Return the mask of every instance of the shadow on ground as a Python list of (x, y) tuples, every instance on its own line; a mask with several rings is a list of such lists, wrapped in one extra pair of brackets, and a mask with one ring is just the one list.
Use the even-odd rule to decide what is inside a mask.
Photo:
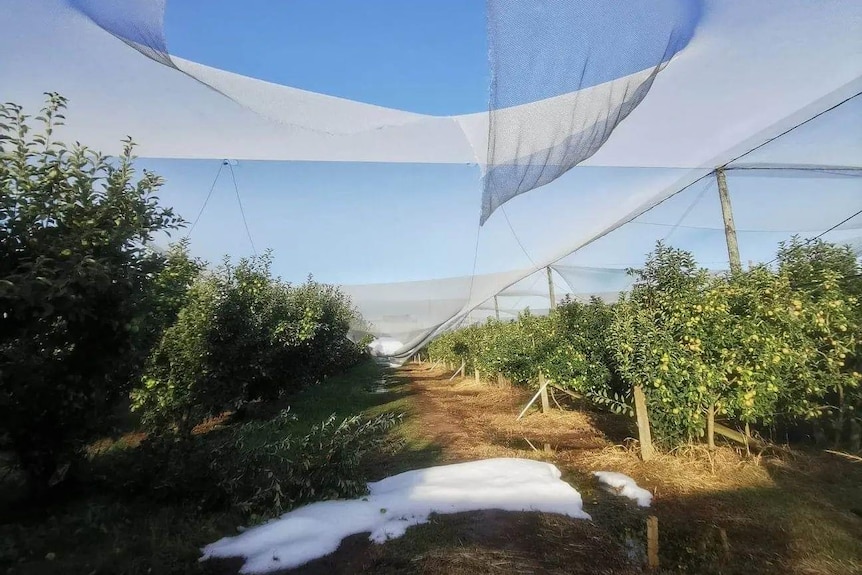
[(565, 575), (591, 574), (627, 575), (641, 572), (627, 563), (625, 551), (596, 523), (543, 513), (514, 513), (492, 510), (431, 517), (430, 523), (409, 529), (409, 535), (380, 545), (369, 542), (367, 533), (348, 537), (334, 554), (285, 572), (297, 575), (354, 574), (364, 573), (409, 574), (417, 573), (463, 575), (490, 574), (526, 574), (541, 573)]

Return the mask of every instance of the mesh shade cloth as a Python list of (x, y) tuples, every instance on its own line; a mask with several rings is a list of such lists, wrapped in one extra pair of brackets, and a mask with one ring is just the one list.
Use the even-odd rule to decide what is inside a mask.
[[(343, 284), (369, 323), (355, 328), (402, 341), (405, 356), (442, 330), (494, 313), (494, 295), (502, 316), (547, 308), (545, 265), (554, 265), (557, 297), (612, 297), (627, 285), (622, 269), (639, 266), (657, 239), (692, 251), (700, 262), (717, 271), (728, 267), (713, 169), (726, 165), (743, 262), (771, 261), (777, 243), (793, 234), (818, 235), (862, 207), (862, 17), (862, 3), (852, 0), (702, 0), (653, 0), (641, 3), (547, 0), (487, 0), (493, 84), (489, 102), (477, 102), (474, 113), (435, 117), (266, 82), (171, 55), (164, 33), (164, 0), (3, 0), (0, 53), (13, 56), (0, 59), (0, 98), (38, 110), (44, 91), (58, 91), (72, 102), (61, 138), (116, 154), (124, 137), (131, 133), (143, 158), (216, 159), (279, 161), (295, 168), (302, 161), (327, 163), (302, 189), (343, 187), (380, 212), (437, 214), (436, 219), (419, 223), (433, 231), (438, 224), (478, 232), (478, 244), (421, 244), (423, 259), (451, 263), (443, 278), (417, 282), (415, 270), (393, 244), (404, 243), (403, 221), (393, 217), (390, 238), (365, 248), (383, 261), (394, 283), (357, 286), (337, 275), (317, 279)], [(432, 164), (445, 172), (476, 164), (472, 188), (415, 194), (413, 185), (382, 173), (396, 165), (420, 171)], [(258, 245), (275, 245), (290, 232), (274, 215), (279, 196), (260, 183), (247, 200)], [(334, 230), (359, 239), (387, 223), (367, 222), (334, 201), (321, 234)], [(829, 232), (825, 238), (859, 243), (859, 217)], [(340, 182), (334, 175), (347, 163), (366, 163), (362, 181)], [(445, 215), (428, 207), (438, 196), (453, 206)], [(214, 222), (226, 238), (234, 231), (226, 219)], [(246, 164), (244, 177), (251, 178), (266, 166)], [(168, 181), (165, 197), (184, 193)]]
[(484, 222), (496, 208), (517, 195), (547, 184), (592, 155), (607, 141), (615, 127), (628, 116), (645, 97), (661, 68), (691, 40), (701, 14), (701, 0), (662, 0), (646, 3), (551, 0), (488, 0), (491, 82), (489, 142), (480, 221)]

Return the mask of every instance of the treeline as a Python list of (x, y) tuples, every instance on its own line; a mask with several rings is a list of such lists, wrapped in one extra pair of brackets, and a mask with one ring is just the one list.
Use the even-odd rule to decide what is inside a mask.
[(734, 426), (804, 426), (816, 437), (859, 450), (862, 418), (862, 269), (851, 249), (818, 240), (807, 243), (795, 238), (779, 246), (775, 269), (762, 265), (736, 274), (715, 275), (697, 266), (691, 254), (659, 243), (641, 270), (630, 270), (636, 280), (632, 289), (613, 305), (595, 299), (589, 303), (565, 302), (547, 317), (535, 317), (526, 312), (513, 322), (492, 321), (442, 335), (429, 345), (431, 358), (460, 363), (487, 375), (500, 374), (520, 385), (535, 382), (540, 373), (554, 382), (616, 412), (634, 414), (633, 390), (639, 386), (645, 394), (650, 421), (658, 441), (668, 447), (705, 438), (709, 419), (725, 420)]
[[(359, 347), (346, 340), (349, 323), (356, 313), (347, 297), (333, 287), (311, 280), (299, 285), (287, 284), (271, 274), (269, 253), (212, 269), (190, 255), (184, 241), (161, 254), (147, 248), (155, 234), (180, 229), (184, 223), (171, 209), (162, 207), (156, 194), (163, 182), (156, 174), (135, 171), (132, 142), (127, 140), (123, 154), (113, 162), (79, 144), (68, 146), (57, 140), (55, 129), (63, 123), (65, 99), (49, 93), (46, 107), (33, 119), (13, 103), (0, 106), (0, 452), (13, 454), (12, 465), (23, 470), (31, 486), (38, 491), (61, 481), (83, 461), (86, 446), (129, 418), (129, 405), (152, 435), (189, 436), (196, 423), (227, 410), (237, 410), (253, 400), (273, 400), (356, 363), (363, 356)], [(340, 429), (337, 421), (322, 430)]]

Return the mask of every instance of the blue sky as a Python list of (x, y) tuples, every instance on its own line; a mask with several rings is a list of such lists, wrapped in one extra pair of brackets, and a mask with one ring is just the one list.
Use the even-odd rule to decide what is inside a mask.
[(489, 81), (484, 0), (242, 0), (168, 0), (165, 21), (165, 32), (169, 50), (173, 54), (209, 65), (278, 83), (357, 100), (424, 113), (446, 115), (487, 110)]

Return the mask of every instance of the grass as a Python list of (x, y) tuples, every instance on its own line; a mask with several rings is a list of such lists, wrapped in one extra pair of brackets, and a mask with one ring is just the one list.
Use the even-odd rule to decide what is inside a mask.
[[(231, 510), (203, 510), (193, 501), (159, 504), (93, 490), (82, 484), (58, 501), (25, 507), (8, 502), (0, 510), (0, 571), (10, 574), (131, 574), (213, 573), (222, 567), (198, 563), (201, 547), (236, 531), (246, 520), (242, 513)], [(261, 407), (253, 417), (265, 417), (286, 408), (296, 419), (276, 429), (278, 433), (305, 434), (316, 424), (333, 415), (341, 419), (357, 414), (373, 415), (409, 411), (408, 392), (402, 382), (394, 381), (386, 387), (385, 393), (375, 393), (387, 371), (369, 361), (340, 376), (330, 378), (277, 405)], [(404, 446), (407, 461), (428, 461), (429, 453), (424, 453), (422, 445), (412, 445), (402, 440), (410, 434), (399, 428), (393, 432), (389, 448), (371, 458), (382, 461), (391, 458), (392, 452)], [(134, 431), (122, 436), (97, 442), (91, 451), (94, 460), (109, 456), (115, 450), (135, 449), (143, 435)], [(393, 465), (378, 468), (373, 461), (367, 461), (363, 470), (372, 479), (384, 476)], [(234, 423), (227, 417), (201, 426), (200, 433), (206, 433)], [(263, 427), (273, 432), (276, 428)]]
[[(534, 410), (517, 422), (515, 417), (530, 396), (529, 390), (474, 382), (472, 378), (449, 381), (449, 374), (414, 365), (393, 372), (369, 363), (311, 388), (279, 405), (256, 407), (247, 417), (266, 417), (288, 407), (296, 419), (278, 428), (278, 433), (303, 433), (333, 413), (340, 418), (359, 413), (372, 416), (388, 412), (405, 413), (404, 421), (391, 432), (388, 445), (362, 462), (362, 474), (370, 480), (429, 465), (494, 457), (520, 457), (552, 461), (563, 473), (563, 478), (579, 490), (592, 521), (575, 520), (551, 514), (489, 511), (440, 516), (383, 545), (373, 545), (363, 533), (347, 538), (335, 553), (290, 572), (296, 574), (361, 573), (459, 575), (540, 573), (629, 575), (642, 572), (646, 518), (652, 514), (659, 518), (661, 574), (730, 575), (734, 574), (843, 575), (862, 572), (862, 464), (830, 454), (797, 448), (751, 458), (726, 445), (712, 453), (697, 445), (641, 463), (630, 445), (631, 421), (564, 402), (567, 409), (541, 414)], [(85, 491), (65, 501), (4, 518), (0, 527), (0, 555), (9, 573), (236, 574), (241, 560), (198, 562), (199, 547), (235, 532), (245, 518), (238, 512), (200, 510), (192, 500), (174, 505), (153, 505)], [(654, 493), (653, 505), (647, 511), (601, 489), (590, 474), (596, 470), (614, 470), (628, 474)], [(133, 449), (141, 437), (131, 435), (100, 443), (100, 450)], [(228, 418), (203, 426), (202, 433), (233, 423)]]

